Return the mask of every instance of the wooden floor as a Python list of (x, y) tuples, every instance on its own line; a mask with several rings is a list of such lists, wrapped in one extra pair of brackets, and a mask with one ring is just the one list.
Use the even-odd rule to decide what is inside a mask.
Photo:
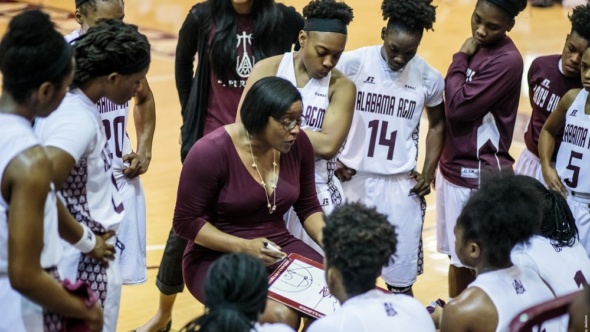
[[(142, 324), (157, 310), (158, 292), (154, 283), (164, 244), (170, 228), (179, 174), (181, 168), (178, 139), (181, 122), (179, 105), (174, 80), (174, 60), (173, 55), (176, 43), (175, 37), (193, 2), (186, 0), (126, 0), (126, 22), (139, 25), (150, 38), (154, 55), (148, 78), (155, 95), (157, 107), (157, 126), (153, 150), (153, 159), (149, 170), (142, 178), (147, 198), (147, 232), (149, 279), (145, 285), (123, 287), (118, 331), (127, 331)], [(435, 31), (426, 33), (418, 53), (444, 75), (454, 53), (458, 50), (466, 38), (470, 36), (470, 19), (475, 0), (435, 0), (434, 4), (438, 5)], [(547, 9), (528, 8), (517, 17), (516, 25), (510, 34), (524, 57), (526, 68), (536, 56), (561, 52), (565, 38), (570, 28), (566, 10), (558, 6)], [(415, 295), (425, 305), (436, 298), (446, 298), (447, 290), (446, 276), (449, 258), (436, 252), (436, 239), (434, 193), (427, 197), (428, 205), (424, 230), (425, 252), (425, 274), (419, 278), (415, 286)], [(347, 0), (348, 4), (354, 8), (355, 17), (349, 28), (348, 49), (380, 43), (380, 31), (384, 24), (380, 12), (381, 1), (375, 0)], [(77, 28), (72, 15), (74, 0), (42, 0), (27, 2), (36, 5), (43, 5), (64, 33)], [(173, 316), (173, 327), (178, 329), (190, 319), (202, 313), (203, 308), (187, 291), (178, 297)], [(522, 91), (520, 113), (512, 147), (513, 156), (517, 157), (524, 147), (522, 133), (530, 111), (525, 83)], [(7, 3), (0, 0), (0, 32), (4, 32), (8, 19), (27, 5), (22, 3)], [(283, 2), (301, 10), (308, 0), (284, 0)], [(128, 130), (133, 141), (135, 135), (132, 126)], [(422, 121), (422, 133), (426, 133), (426, 121)], [(421, 136), (421, 147), (423, 152), (425, 134)]]

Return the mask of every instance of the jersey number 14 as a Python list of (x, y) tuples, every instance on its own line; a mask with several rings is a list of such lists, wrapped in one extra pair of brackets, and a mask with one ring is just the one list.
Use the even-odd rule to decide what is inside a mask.
[(379, 123), (381, 123), (381, 129), (378, 144), (382, 146), (388, 147), (387, 160), (392, 160), (395, 149), (395, 144), (397, 136), (397, 131), (391, 132), (388, 138), (388, 121), (373, 120), (368, 123), (368, 127), (371, 129), (371, 134), (368, 151), (368, 157), (374, 157), (375, 147), (377, 143), (377, 139), (379, 128)]

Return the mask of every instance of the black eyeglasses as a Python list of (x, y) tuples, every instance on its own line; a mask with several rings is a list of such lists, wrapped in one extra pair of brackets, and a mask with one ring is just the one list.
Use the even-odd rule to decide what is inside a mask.
[(297, 126), (301, 127), (306, 125), (306, 121), (305, 117), (300, 117), (299, 119), (295, 120), (283, 120), (279, 122), (284, 129), (288, 132), (292, 131), (296, 126)]

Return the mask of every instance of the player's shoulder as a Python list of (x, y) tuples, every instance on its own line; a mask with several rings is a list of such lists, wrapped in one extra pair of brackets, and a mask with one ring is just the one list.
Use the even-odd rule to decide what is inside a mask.
[(444, 80), (442, 74), (434, 67), (428, 63), (425, 59), (418, 55), (415, 55), (406, 66), (405, 70), (408, 69), (413, 71), (419, 74), (424, 81), (431, 81)]
[[(489, 314), (488, 306), (490, 303), (493, 307), (493, 302), (486, 292), (482, 288), (475, 286), (466, 288), (462, 293), (447, 304), (444, 308), (444, 313), (449, 314), (466, 315), (476, 317), (481, 314)], [(480, 305), (473, 305), (475, 304), (482, 304)]]
[(359, 60), (361, 59), (368, 54), (369, 54), (379, 47), (376, 45), (372, 45), (374, 46), (364, 46), (353, 50), (347, 51), (342, 54), (344, 56), (348, 59), (354, 59)]
[(572, 104), (579, 94), (584, 89), (575, 88), (577, 89), (572, 89), (567, 92), (562, 98), (561, 101), (569, 108)]
[(468, 287), (457, 297), (445, 305), (441, 316), (440, 329), (442, 331), (488, 330), (494, 330), (498, 322), (498, 313), (496, 308), (491, 300), (483, 290), (477, 287)]
[(80, 29), (76, 29), (64, 37), (67, 42), (70, 43), (74, 40), (80, 37)]
[(68, 92), (59, 106), (49, 117), (52, 119), (68, 119), (72, 121), (78, 121), (80, 125), (89, 124), (94, 124), (96, 121), (96, 117), (91, 113), (95, 111), (96, 105), (86, 103), (79, 94)]
[(356, 89), (354, 82), (338, 69), (334, 68), (331, 72), (330, 85), (330, 90), (337, 91), (342, 90), (343, 93), (349, 93)]
[(254, 65), (253, 70), (259, 75), (274, 76), (277, 72), (280, 65), (284, 57), (284, 54), (280, 54), (274, 56), (263, 59), (259, 61)]
[(552, 55), (545, 55), (537, 57), (531, 62), (531, 67), (535, 66), (544, 67), (550, 64), (557, 64), (561, 56), (560, 54), (554, 54)]
[(344, 314), (344, 310), (342, 308), (317, 320), (311, 324), (307, 331), (310, 332), (338, 331), (340, 327), (345, 319), (349, 320), (355, 315), (351, 315), (352, 317), (348, 317)]

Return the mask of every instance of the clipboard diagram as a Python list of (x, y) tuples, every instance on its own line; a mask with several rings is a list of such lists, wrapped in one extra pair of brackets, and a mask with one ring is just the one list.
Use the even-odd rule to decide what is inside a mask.
[(293, 308), (305, 314), (313, 317), (320, 318), (327, 314), (336, 310), (340, 307), (339, 301), (331, 294), (327, 286), (324, 275), (324, 269), (322, 265), (297, 254), (290, 254), (286, 260), (272, 274), (269, 281), (269, 297)]

